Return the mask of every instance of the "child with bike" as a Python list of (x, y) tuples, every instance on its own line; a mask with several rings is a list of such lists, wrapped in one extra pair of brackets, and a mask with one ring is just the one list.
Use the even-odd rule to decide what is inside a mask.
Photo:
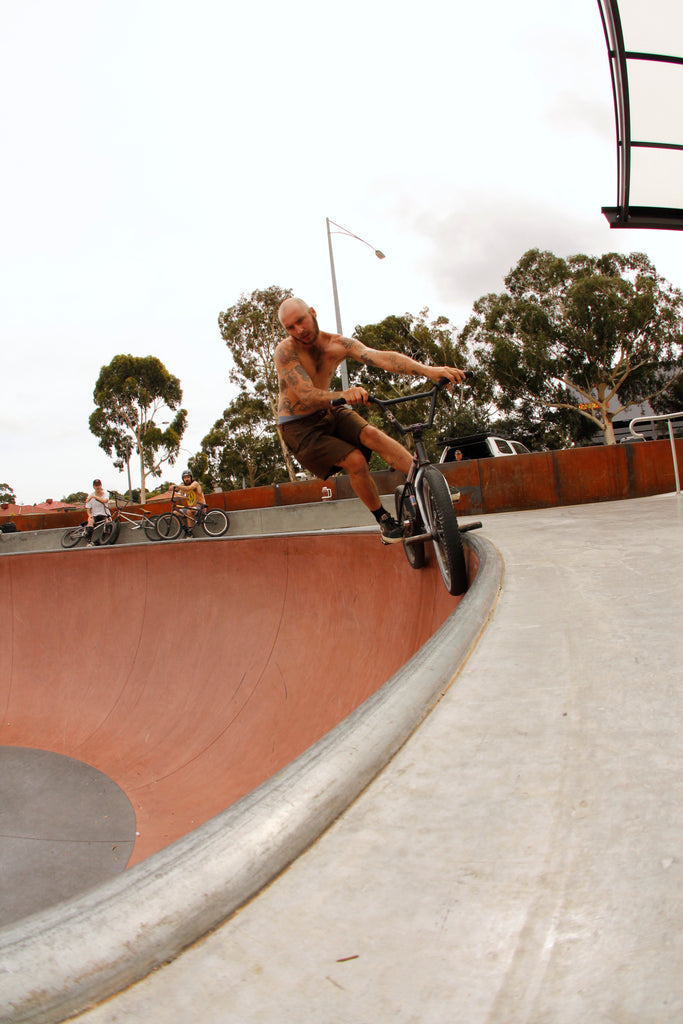
[(299, 298), (290, 298), (279, 306), (279, 320), (289, 336), (276, 347), (275, 361), (280, 391), (278, 420), (284, 441), (291, 452), (302, 465), (319, 478), (325, 479), (340, 469), (348, 471), (351, 486), (379, 524), (382, 543), (389, 544), (402, 542), (403, 529), (382, 505), (376, 485), (369, 471), (368, 462), (372, 451), (376, 451), (389, 465), (407, 475), (412, 462), (412, 456), (405, 447), (347, 407), (333, 408), (331, 402), (341, 397), (351, 406), (368, 404), (368, 393), (363, 387), (352, 387), (340, 392), (329, 391), (332, 379), (339, 365), (347, 358), (391, 372), (426, 377), (435, 383), (444, 378), (455, 384), (465, 379), (465, 372), (452, 366), (430, 367), (399, 352), (369, 349), (358, 340), (319, 330), (316, 311)]

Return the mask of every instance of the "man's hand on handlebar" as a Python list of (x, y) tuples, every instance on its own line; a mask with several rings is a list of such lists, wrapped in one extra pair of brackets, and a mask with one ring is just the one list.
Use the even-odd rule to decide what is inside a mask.
[(370, 402), (367, 390), (362, 387), (358, 387), (354, 386), (343, 390), (335, 400), (334, 404), (343, 404), (338, 400), (343, 398), (343, 402), (350, 405), (366, 405)]
[(455, 367), (443, 366), (439, 367), (426, 367), (427, 371), (425, 375), (431, 380), (436, 383), (444, 379), (448, 380), (450, 384), (460, 383), (464, 381), (467, 375), (465, 371)]

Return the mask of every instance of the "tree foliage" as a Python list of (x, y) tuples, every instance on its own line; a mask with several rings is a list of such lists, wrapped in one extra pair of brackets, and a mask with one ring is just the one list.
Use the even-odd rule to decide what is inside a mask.
[[(661, 396), (655, 396), (651, 403), (654, 409), (657, 414), (665, 414), (677, 412), (683, 412), (683, 374), (678, 374), (674, 378), (668, 388), (662, 392)], [(681, 421), (674, 421), (674, 425), (678, 422), (679, 426)]]
[(562, 434), (573, 421), (575, 438), (586, 432), (580, 425), (582, 416), (592, 430), (601, 429), (607, 443), (615, 443), (612, 421), (627, 405), (662, 401), (680, 379), (683, 314), (683, 294), (659, 276), (646, 255), (612, 253), (594, 257), (579, 254), (565, 259), (534, 249), (527, 252), (505, 279), (506, 292), (484, 296), (475, 303), (473, 313), (459, 339), (471, 348), (482, 371), (491, 379), (493, 399), (504, 415), (538, 429), (544, 417), (555, 417), (555, 428)]
[(191, 467), (196, 476), (200, 475), (222, 490), (240, 489), (245, 486), (253, 487), (288, 479), (288, 475), (283, 463), (282, 451), (272, 417), (270, 406), (265, 400), (257, 396), (243, 392), (233, 401), (203, 440), (201, 452), (194, 459)]
[[(232, 355), (234, 365), (230, 375), (231, 382), (239, 387), (241, 394), (254, 399), (253, 412), (260, 407), (268, 410), (270, 424), (275, 432), (281, 455), (291, 481), (297, 477), (292, 458), (284, 443), (277, 419), (279, 389), (274, 357), (276, 346), (287, 336), (278, 318), (278, 308), (284, 300), (293, 296), (293, 290), (272, 286), (262, 290), (255, 290), (248, 296), (243, 294), (237, 303), (219, 314), (218, 321), (221, 334)], [(260, 436), (256, 431), (251, 438), (256, 445), (250, 460), (244, 461), (250, 437), (243, 425), (240, 429), (243, 465), (255, 465), (258, 455), (263, 453)], [(241, 413), (238, 408), (233, 414), (239, 417)], [(225, 459), (230, 462), (230, 456), (226, 454)], [(229, 428), (234, 429), (236, 422)]]
[[(468, 354), (448, 319), (442, 315), (429, 320), (429, 311), (426, 307), (417, 316), (407, 313), (400, 317), (391, 315), (378, 324), (356, 327), (353, 334), (366, 346), (377, 349), (399, 351), (420, 362), (430, 365), (453, 365), (463, 368), (468, 368)], [(449, 392), (442, 392), (435, 420), (435, 433), (431, 436), (466, 434), (486, 427), (492, 411), (490, 388), (486, 379), (478, 375), (474, 380)], [(349, 363), (349, 383), (363, 386), (372, 394), (385, 399), (422, 393), (431, 387), (431, 383), (423, 377), (391, 374), (362, 364)], [(427, 403), (419, 404), (406, 403), (403, 409), (395, 410), (397, 417), (407, 423), (427, 417)], [(391, 430), (386, 419), (378, 409), (372, 406), (363, 413), (380, 428)], [(402, 438), (403, 443), (410, 444), (409, 439)]]
[(0, 503), (16, 504), (16, 497), (13, 489), (8, 483), (0, 483)]
[[(187, 420), (187, 411), (181, 408), (182, 391), (179, 379), (171, 374), (160, 360), (154, 356), (140, 357), (129, 355), (116, 355), (108, 366), (102, 366), (93, 394), (96, 407), (89, 420), (90, 430), (99, 440), (100, 447), (110, 456), (114, 456), (114, 465), (121, 471), (135, 452), (139, 460), (141, 501), (146, 501), (146, 480), (148, 476), (159, 477), (163, 463), (171, 465), (176, 461)], [(163, 414), (170, 422), (157, 422)]]

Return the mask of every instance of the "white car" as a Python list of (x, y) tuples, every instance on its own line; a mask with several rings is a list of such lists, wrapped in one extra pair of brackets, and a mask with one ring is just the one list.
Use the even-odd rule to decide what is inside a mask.
[(480, 433), (454, 438), (443, 437), (438, 440), (445, 444), (439, 463), (460, 461), (455, 453), (461, 452), (463, 460), (510, 456), (521, 454), (530, 454), (529, 449), (521, 442), (484, 433)]

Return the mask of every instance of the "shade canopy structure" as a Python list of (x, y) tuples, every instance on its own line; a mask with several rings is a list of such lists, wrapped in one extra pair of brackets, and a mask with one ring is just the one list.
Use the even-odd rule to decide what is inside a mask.
[(654, 0), (645, 5), (639, 0), (598, 0), (608, 53), (615, 109), (617, 155), (617, 205), (603, 207), (602, 211), (612, 228), (683, 229), (683, 5), (671, 0)]

